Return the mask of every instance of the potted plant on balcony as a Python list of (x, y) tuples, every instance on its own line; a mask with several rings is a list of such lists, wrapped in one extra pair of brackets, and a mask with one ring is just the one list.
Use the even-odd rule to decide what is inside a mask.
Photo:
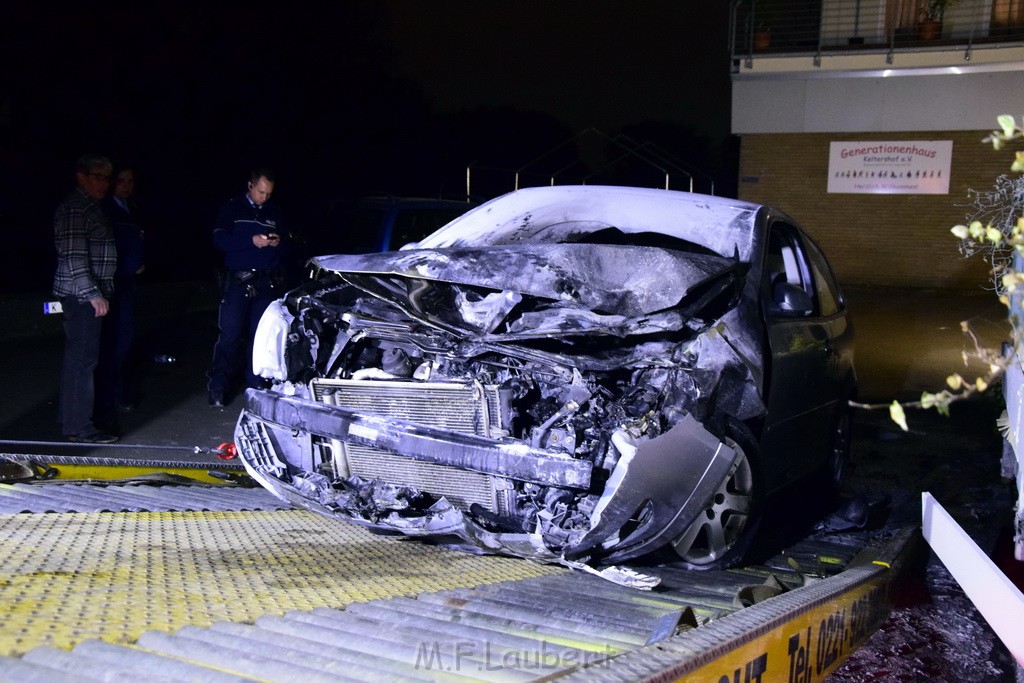
[(752, 37), (753, 49), (758, 51), (770, 49), (772, 45), (772, 32), (784, 15), (779, 6), (784, 4), (784, 0), (752, 0), (751, 7), (752, 15), (755, 22), (753, 28)]
[(918, 38), (921, 40), (935, 40), (941, 36), (942, 24), (944, 14), (947, 8), (954, 4), (958, 0), (924, 0), (921, 6), (921, 16), (918, 23)]
[(755, 51), (768, 50), (771, 46), (771, 28), (766, 22), (760, 22), (754, 30), (752, 38), (752, 46)]

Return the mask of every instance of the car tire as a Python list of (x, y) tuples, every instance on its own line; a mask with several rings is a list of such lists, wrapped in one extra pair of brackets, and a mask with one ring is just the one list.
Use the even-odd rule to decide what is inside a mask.
[(712, 502), (685, 531), (670, 543), (669, 547), (675, 554), (673, 565), (698, 570), (721, 569), (734, 566), (741, 561), (754, 539), (761, 516), (762, 483), (758, 467), (756, 443), (744, 427), (729, 429), (731, 436), (724, 437), (723, 442), (738, 452), (739, 456), (729, 476), (716, 493)]

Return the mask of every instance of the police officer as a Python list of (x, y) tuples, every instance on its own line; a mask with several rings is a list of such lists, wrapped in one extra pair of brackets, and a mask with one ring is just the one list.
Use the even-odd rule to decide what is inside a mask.
[(214, 349), (212, 366), (208, 374), (209, 406), (220, 409), (225, 406), (225, 397), (238, 364), (241, 349), (246, 352), (242, 359), (248, 388), (262, 387), (262, 380), (252, 372), (252, 338), (260, 318), (269, 304), (283, 293), (285, 263), (282, 244), (283, 227), (277, 206), (268, 203), (274, 188), (274, 176), (268, 169), (260, 168), (251, 173), (246, 194), (227, 201), (220, 210), (213, 233), (214, 244), (225, 256), (225, 280), (219, 314), (219, 337)]

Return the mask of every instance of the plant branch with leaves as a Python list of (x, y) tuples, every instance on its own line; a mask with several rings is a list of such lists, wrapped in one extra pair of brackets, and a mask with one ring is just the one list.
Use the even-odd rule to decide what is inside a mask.
[[(973, 213), (968, 223), (954, 226), (950, 231), (959, 241), (960, 252), (965, 257), (981, 254), (988, 260), (991, 274), (991, 287), (1008, 311), (1013, 352), (1008, 354), (983, 346), (968, 322), (961, 322), (961, 328), (968, 342), (962, 352), (965, 369), (973, 359), (988, 369), (970, 382), (957, 372), (946, 377), (947, 388), (937, 392), (923, 392), (919, 401), (894, 401), (888, 404), (867, 404), (850, 401), (853, 407), (864, 409), (888, 409), (891, 419), (907, 432), (906, 408), (934, 409), (947, 416), (951, 404), (984, 392), (1002, 378), (1010, 364), (1019, 362), (1015, 351), (1021, 347), (1021, 323), (1010, 304), (1024, 296), (1024, 274), (1015, 267), (1015, 256), (1024, 257), (1024, 176), (1013, 177), (999, 176), (992, 190), (973, 193)], [(1018, 124), (1012, 115), (997, 116), (998, 128), (981, 141), (993, 144), (994, 150), (1001, 150), (1009, 141), (1024, 140), (1024, 126)], [(1024, 171), (1024, 152), (1018, 150), (1010, 171), (1019, 173)]]

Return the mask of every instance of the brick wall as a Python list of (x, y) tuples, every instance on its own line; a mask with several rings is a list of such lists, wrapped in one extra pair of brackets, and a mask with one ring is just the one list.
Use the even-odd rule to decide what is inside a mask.
[[(1014, 157), (1011, 151), (995, 152), (989, 144), (980, 143), (987, 131), (942, 131), (893, 133), (763, 134), (742, 136), (738, 198), (773, 205), (792, 215), (823, 248), (842, 283), (861, 285), (887, 285), (976, 291), (989, 283), (988, 268), (982, 257), (961, 258), (949, 228), (964, 221), (969, 212), (969, 189), (984, 191), (991, 188), (997, 175), (1007, 174)], [(843, 140), (953, 140), (949, 195), (909, 195), (827, 194), (829, 143)]]

